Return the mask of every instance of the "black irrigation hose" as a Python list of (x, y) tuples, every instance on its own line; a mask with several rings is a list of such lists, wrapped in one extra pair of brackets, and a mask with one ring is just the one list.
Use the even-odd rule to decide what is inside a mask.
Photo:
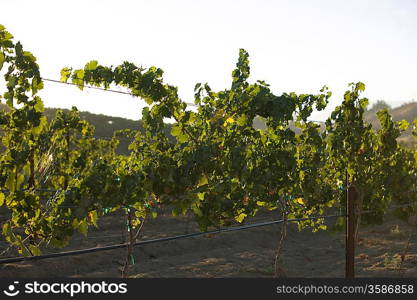
[[(195, 237), (208, 234), (219, 234), (219, 233), (236, 231), (265, 226), (282, 223), (285, 220), (278, 220), (272, 221), (232, 227), (204, 232), (193, 233), (174, 236), (170, 237), (153, 239), (144, 241), (137, 242), (132, 245), (136, 246), (141, 246), (143, 245), (157, 243), (186, 238)], [(0, 259), (0, 264), (11, 263), (44, 259), (76, 255), (84, 254), (117, 249), (127, 247), (128, 243), (113, 245), (101, 247), (89, 248), (80, 250), (63, 252), (49, 254), (37, 256), (21, 257), (8, 258), (4, 259)], [(306, 218), (290, 219), (286, 221), (291, 222), (296, 222), (308, 220), (321, 219), (331, 218), (338, 217), (344, 217), (347, 215), (329, 215), (327, 216), (321, 216)]]

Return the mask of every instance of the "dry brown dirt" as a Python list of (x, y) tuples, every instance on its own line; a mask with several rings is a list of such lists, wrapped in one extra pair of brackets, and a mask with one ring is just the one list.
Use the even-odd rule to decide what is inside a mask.
[[(270, 226), (213, 235), (208, 235), (135, 247), (134, 252), (135, 264), (129, 268), (129, 277), (139, 278), (144, 277), (152, 278), (171, 277), (272, 277), (274, 254), (279, 240), (281, 225)], [(415, 225), (393, 218), (389, 218), (384, 224), (365, 227), (361, 227), (356, 253), (355, 271), (357, 277), (417, 277), (417, 229)], [(345, 236), (342, 232), (334, 233), (323, 231), (314, 233), (309, 230), (298, 231), (296, 224), (290, 224), (283, 249), (282, 276), (289, 277), (344, 277), (345, 257)], [(88, 254), (0, 265), (0, 277), (121, 277), (121, 271), (126, 255), (126, 248)], [(124, 225), (126, 220), (121, 213), (102, 217), (99, 223), (99, 228), (91, 230), (87, 238), (77, 234), (69, 246), (63, 249), (46, 249), (43, 253), (48, 253), (117, 244), (125, 241)], [(176, 217), (163, 215), (146, 223), (143, 229), (141, 240), (172, 236), (186, 233), (186, 216)], [(278, 218), (273, 212), (269, 212), (247, 222), (271, 220)], [(16, 256), (12, 249), (2, 254), (1, 258)], [(8, 247), (3, 238), (0, 241), (0, 254)], [(199, 231), (191, 221), (188, 228), (190, 232)]]

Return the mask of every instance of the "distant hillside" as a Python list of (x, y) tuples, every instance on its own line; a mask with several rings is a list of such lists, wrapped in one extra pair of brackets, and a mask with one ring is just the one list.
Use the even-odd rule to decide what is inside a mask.
[[(404, 104), (397, 108), (389, 109), (389, 112), (392, 117), (394, 121), (398, 121), (405, 120), (411, 124), (417, 117), (417, 102), (410, 103)], [(411, 126), (398, 140), (401, 144), (408, 146), (412, 146), (417, 145), (417, 142), (415, 138), (411, 136)], [(378, 111), (372, 110), (365, 113), (365, 120), (372, 124), (373, 129), (377, 130), (380, 129), (380, 124), (376, 114)], [(266, 126), (264, 121), (260, 118), (256, 117), (253, 122), (254, 128), (264, 130)], [(300, 130), (294, 126), (290, 122), (290, 128), (296, 132), (299, 132)], [(324, 129), (324, 123), (325, 122), (321, 123), (321, 128)]]
[[(88, 112), (80, 112), (81, 118), (87, 121), (95, 127), (95, 136), (100, 137), (111, 137), (114, 131), (122, 129), (143, 130), (142, 123), (140, 120), (134, 120), (117, 117), (113, 117), (100, 114), (95, 114)], [(412, 102), (389, 110), (389, 112), (395, 121), (407, 120), (411, 124), (417, 116), (417, 102)], [(376, 131), (380, 128), (379, 120), (377, 118), (375, 111), (371, 111), (365, 114), (365, 120), (371, 124)], [(399, 140), (403, 144), (409, 146), (416, 145), (417, 143), (416, 139), (411, 136), (411, 129), (406, 132), (403, 135)], [(45, 108), (45, 115), (49, 121), (53, 119), (58, 109), (56, 108)], [(128, 153), (127, 145), (128, 147), (130, 141), (122, 140), (119, 147), (118, 152), (124, 154)], [(265, 129), (265, 122), (260, 118), (258, 117), (254, 119), (253, 126), (258, 129)], [(170, 135), (171, 125), (167, 123), (166, 130), (167, 135)], [(0, 103), (0, 109), (8, 109), (5, 104)], [(299, 129), (291, 125), (289, 126), (298, 133)], [(324, 128), (324, 122), (321, 127)], [(65, 111), (69, 110), (63, 109)]]
[[(88, 112), (82, 111), (80, 113), (80, 117), (88, 122), (95, 127), (95, 136), (100, 137), (111, 137), (114, 131), (124, 129), (141, 130), (143, 129), (141, 120), (136, 120), (127, 119), (119, 117), (114, 117), (101, 114), (95, 114)], [(57, 108), (46, 108), (44, 113), (48, 120), (51, 120), (55, 117), (56, 113), (59, 109)], [(64, 109), (61, 110), (68, 112), (70, 110)]]
[[(256, 130), (257, 129), (265, 130), (266, 126), (266, 123), (259, 117), (255, 117), (255, 118), (253, 121), (253, 126)], [(294, 122), (290, 121), (289, 125), (290, 129), (294, 131), (296, 133), (301, 133), (301, 130), (294, 125)], [(325, 126), (325, 122), (321, 122), (317, 123), (320, 124), (321, 130), (324, 130)]]
[[(104, 138), (112, 137), (114, 132), (118, 130), (124, 129), (128, 129), (137, 130), (143, 131), (142, 122), (141, 120), (133, 120), (119, 117), (115, 117), (99, 114), (95, 114), (88, 112), (80, 112), (80, 117), (88, 122), (95, 127), (95, 136), (99, 138), (101, 137)], [(55, 117), (56, 113), (59, 109), (57, 108), (45, 108), (44, 113), (49, 122)], [(118, 150), (119, 154), (128, 154), (128, 148), (127, 148), (130, 143), (128, 140), (121, 140)], [(166, 127), (166, 131), (167, 135), (170, 135), (171, 125), (167, 124)], [(4, 104), (0, 103), (0, 109), (6, 110), (9, 108)], [(68, 112), (68, 109), (61, 109), (64, 111)]]
[[(95, 114), (88, 112), (82, 111), (79, 116), (90, 124), (94, 126), (95, 130), (94, 136), (98, 138), (108, 138), (112, 137), (114, 132), (122, 129), (143, 130), (142, 121), (138, 120), (134, 120), (118, 117), (114, 117), (101, 114)], [(130, 143), (130, 140), (121, 139), (117, 151), (119, 154), (123, 154), (127, 155), (129, 152), (128, 147)], [(56, 113), (59, 109), (57, 108), (46, 108), (44, 113), (48, 120), (51, 120), (55, 117)], [(63, 111), (68, 111), (67, 109), (63, 109)]]
[[(411, 103), (404, 104), (399, 107), (395, 108), (389, 110), (389, 112), (392, 117), (394, 121), (398, 121), (405, 120), (411, 124), (417, 117), (417, 102), (413, 102)], [(416, 139), (411, 136), (411, 128), (408, 129), (402, 136), (399, 140), (402, 144), (409, 146), (416, 145), (417, 143)], [(377, 130), (380, 129), (380, 124), (375, 112), (370, 112), (365, 115), (365, 120), (372, 124), (373, 129)]]
[[(389, 110), (389, 112), (392, 117), (394, 121), (398, 121), (405, 120), (409, 122), (410, 123), (412, 123), (417, 116), (417, 102), (414, 102), (410, 103), (404, 104), (399, 107), (395, 108)], [(365, 119), (372, 124), (373, 128), (375, 129), (379, 129), (380, 125), (377, 116), (376, 117), (376, 112), (370, 112), (365, 115)]]

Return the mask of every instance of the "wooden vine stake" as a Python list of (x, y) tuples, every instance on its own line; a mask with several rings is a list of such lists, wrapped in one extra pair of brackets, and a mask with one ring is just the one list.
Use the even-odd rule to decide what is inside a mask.
[(355, 235), (356, 231), (355, 220), (355, 204), (357, 195), (355, 187), (349, 184), (348, 175), (346, 177), (347, 188), (346, 190), (347, 198), (347, 202), (346, 209), (347, 207), (346, 228), (346, 255), (345, 278), (354, 278), (355, 276), (354, 266), (355, 262)]
[(281, 254), (285, 238), (286, 238), (287, 233), (287, 229), (288, 219), (286, 198), (281, 202), (282, 206), (282, 217), (283, 221), (281, 229), (281, 236), (275, 253), (274, 266), (274, 276), (275, 278), (280, 277), (285, 277), (285, 272), (282, 266), (280, 266), (281, 262)]
[(133, 249), (135, 240), (135, 236), (134, 236), (132, 224), (133, 216), (133, 209), (129, 207), (128, 209), (127, 207), (127, 235), (128, 239), (127, 246), (127, 254), (124, 267), (123, 268), (122, 273), (122, 277), (125, 278), (128, 276), (128, 270), (130, 263), (130, 259), (132, 264), (134, 264)]
[[(31, 190), (35, 188), (35, 175), (34, 156), (34, 151), (33, 147), (30, 151), (29, 157), (30, 169), (29, 179), (28, 181), (29, 189)], [(28, 236), (31, 244), (34, 245), (36, 244), (36, 235), (31, 228), (32, 227), (29, 227), (30, 235)], [(31, 256), (33, 256), (33, 254), (31, 250), (25, 246), (26, 250), (30, 253)]]

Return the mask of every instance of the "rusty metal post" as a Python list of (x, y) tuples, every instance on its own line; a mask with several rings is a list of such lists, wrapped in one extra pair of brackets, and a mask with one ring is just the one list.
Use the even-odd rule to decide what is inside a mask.
[(347, 176), (346, 180), (347, 186), (346, 192), (347, 196), (347, 202), (346, 207), (347, 211), (346, 224), (346, 256), (345, 277), (348, 278), (354, 278), (355, 276), (354, 268), (355, 260), (355, 209), (356, 191), (354, 187), (348, 185), (349, 181)]

